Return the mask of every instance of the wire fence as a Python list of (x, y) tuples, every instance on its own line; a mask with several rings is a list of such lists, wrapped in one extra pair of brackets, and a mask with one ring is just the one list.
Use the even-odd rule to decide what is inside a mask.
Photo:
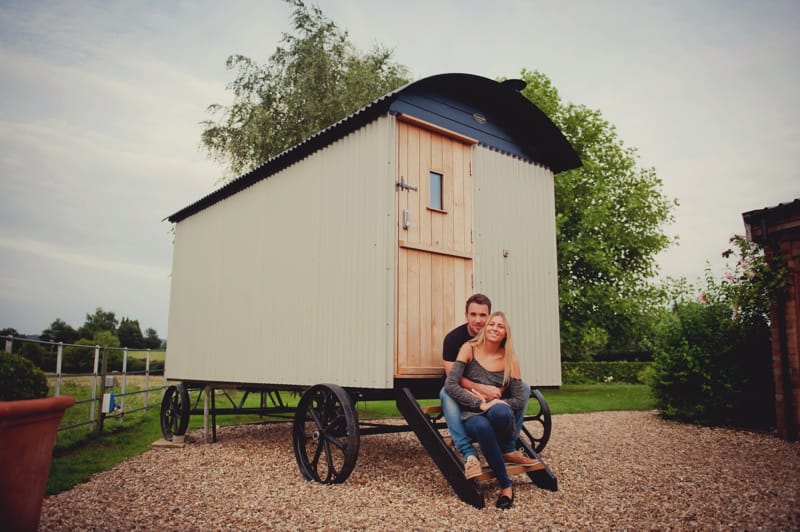
[[(163, 368), (163, 360), (153, 360), (153, 349), (135, 349), (124, 347), (92, 346), (45, 341), (9, 336), (5, 337), (4, 351), (10, 352), (21, 352), (37, 364), (51, 371), (45, 371), (54, 396), (72, 395), (77, 401), (65, 414), (58, 429), (60, 439), (64, 432), (87, 426), (87, 433), (101, 433), (106, 422), (124, 423), (125, 418), (137, 413), (146, 415), (149, 409), (158, 408), (166, 385)], [(25, 349), (26, 345), (37, 345), (42, 349)], [(86, 433), (68, 439), (82, 439)], [(164, 352), (156, 351), (160, 358)]]

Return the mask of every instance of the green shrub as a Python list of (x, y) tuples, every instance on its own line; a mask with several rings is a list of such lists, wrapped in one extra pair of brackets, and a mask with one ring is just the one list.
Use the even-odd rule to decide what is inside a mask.
[(649, 383), (659, 408), (666, 417), (703, 424), (716, 425), (722, 424), (766, 428), (772, 426), (774, 418), (769, 331), (767, 324), (750, 324), (731, 319), (731, 308), (721, 303), (682, 302), (673, 309), (671, 320), (665, 324), (663, 349), (656, 352)]
[(640, 384), (646, 382), (641, 379), (642, 372), (649, 366), (650, 362), (637, 362), (618, 361), (614, 362), (562, 362), (562, 383), (567, 384), (620, 383)]
[[(767, 263), (761, 250), (741, 237), (731, 238), (741, 258), (718, 282), (707, 269), (705, 290), (695, 301), (680, 293), (671, 310), (665, 310), (654, 339), (654, 354), (649, 383), (658, 408), (667, 417), (708, 425), (731, 425), (768, 430), (774, 426), (775, 417), (769, 322), (768, 316), (771, 303), (786, 286), (788, 277), (781, 257), (773, 257), (774, 264)], [(728, 258), (737, 253), (730, 249), (722, 254)]]
[(79, 339), (74, 346), (65, 346), (63, 349), (62, 368), (62, 372), (67, 373), (92, 373), (94, 365), (94, 344), (91, 340)]
[(25, 342), (20, 349), (19, 354), (30, 360), (39, 368), (43, 369), (44, 358), (46, 351), (39, 343)]
[(5, 352), (0, 352), (0, 400), (7, 401), (42, 398), (47, 396), (48, 392), (47, 378), (44, 373), (29, 360), (22, 356)]

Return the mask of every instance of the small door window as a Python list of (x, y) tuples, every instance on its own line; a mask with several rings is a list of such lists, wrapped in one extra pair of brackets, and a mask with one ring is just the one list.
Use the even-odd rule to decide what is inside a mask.
[(442, 195), (443, 185), (443, 174), (431, 171), (430, 172), (429, 201), (429, 208), (437, 210), (443, 210), (443, 199)]

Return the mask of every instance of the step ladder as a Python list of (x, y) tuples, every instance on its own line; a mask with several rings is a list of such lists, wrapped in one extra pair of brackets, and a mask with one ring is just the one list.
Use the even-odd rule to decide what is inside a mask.
[[(408, 388), (399, 388), (396, 394), (396, 402), (398, 409), (444, 476), (458, 497), (463, 501), (479, 509), (486, 507), (482, 490), (474, 480), (492, 479), (494, 475), (490, 468), (484, 467), (484, 472), (474, 479), (465, 479), (463, 465), (452, 446), (443, 438), (436, 425), (436, 420), (431, 414), (437, 413), (428, 406), (424, 411)], [(557, 492), (557, 478), (540, 457), (523, 438), (516, 442), (527, 455), (537, 460), (541, 466), (506, 465), (510, 475), (525, 472), (534, 484), (541, 488)]]

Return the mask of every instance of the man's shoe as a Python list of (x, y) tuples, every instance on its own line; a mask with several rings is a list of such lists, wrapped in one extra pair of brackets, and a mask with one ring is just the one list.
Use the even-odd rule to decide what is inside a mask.
[(471, 455), (467, 457), (464, 463), (465, 473), (465, 478), (470, 479), (479, 476), (482, 472), (482, 467), (476, 456)]
[(508, 496), (502, 495), (498, 498), (495, 507), (502, 510), (506, 510), (510, 509), (513, 505), (514, 497), (512, 493), (512, 497), (509, 498)]
[(524, 455), (521, 451), (517, 450), (515, 451), (503, 454), (503, 458), (504, 462), (522, 465), (534, 465), (539, 463), (538, 460), (529, 457)]

